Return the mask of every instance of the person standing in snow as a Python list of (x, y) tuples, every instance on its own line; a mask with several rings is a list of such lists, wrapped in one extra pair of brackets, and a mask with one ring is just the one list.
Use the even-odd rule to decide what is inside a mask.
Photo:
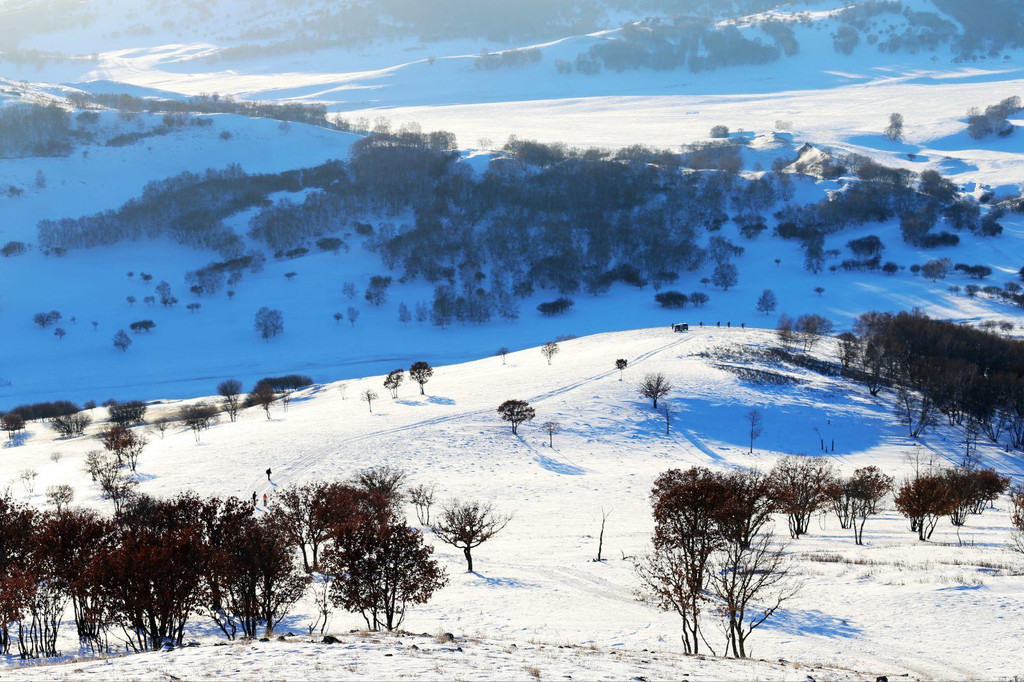
[(263, 493), (263, 506), (266, 507), (268, 506), (268, 497), (267, 493)]
[(252, 503), (255, 508), (257, 504), (257, 493), (254, 491), (252, 494)]
[(268, 467), (268, 468), (266, 471), (268, 482), (271, 480), (271, 475), (272, 473), (271, 468)]

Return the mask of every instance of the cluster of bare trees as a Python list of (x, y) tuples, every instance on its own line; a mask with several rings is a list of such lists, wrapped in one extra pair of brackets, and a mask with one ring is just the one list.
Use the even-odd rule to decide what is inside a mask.
[(803, 314), (795, 319), (784, 313), (779, 318), (776, 331), (777, 336), (782, 344), (787, 347), (800, 345), (805, 352), (810, 351), (820, 339), (834, 331), (834, 324), (829, 320), (818, 314)]
[[(799, 588), (782, 547), (774, 540), (771, 527), (773, 514), (785, 514), (793, 540), (807, 533), (812, 516), (832, 510), (844, 529), (852, 529), (856, 544), (863, 544), (865, 521), (880, 511), (884, 500), (893, 491), (894, 479), (872, 465), (858, 469), (848, 476), (840, 476), (828, 460), (794, 455), (780, 460), (768, 475), (754, 469), (716, 472), (701, 467), (664, 472), (655, 482), (651, 495), (655, 525), (652, 551), (635, 563), (642, 584), (641, 597), (681, 616), (684, 651), (699, 654), (703, 645), (715, 653), (708, 641), (704, 623), (714, 616), (725, 635), (725, 652), (737, 657), (749, 655), (747, 640)], [(895, 493), (895, 507), (910, 520), (912, 529), (922, 541), (928, 539), (941, 516), (947, 516), (959, 532), (969, 514), (978, 514), (1009, 488), (1009, 479), (991, 470), (963, 467), (943, 470), (918, 462), (914, 472)], [(1017, 488), (1012, 493), (1015, 546), (1024, 552), (1024, 490)]]
[(960, 541), (960, 530), (966, 523), (970, 514), (979, 514), (1010, 488), (1010, 479), (991, 469), (980, 469), (970, 463), (952, 468), (940, 468), (932, 462), (913, 458), (913, 473), (905, 479), (895, 495), (895, 504), (898, 511), (909, 519), (911, 531), (918, 535), (919, 540), (928, 541), (941, 518), (946, 515), (954, 527)]
[[(316, 591), (319, 612), (309, 631), (326, 629), (332, 607), (361, 614), (370, 630), (399, 628), (411, 606), (426, 602), (447, 580), (420, 531), (408, 525), (401, 511), (405, 497), (403, 472), (385, 467), (361, 472), (349, 483), (315, 482), (282, 490), (269, 513), (257, 516), (254, 504), (234, 498), (202, 498), (189, 492), (167, 500), (128, 494), (111, 518), (64, 505), (45, 513), (0, 496), (0, 637), (0, 653), (7, 654), (15, 642), (22, 658), (56, 656), (59, 629), (69, 603), (81, 644), (99, 652), (123, 645), (127, 650), (141, 651), (181, 645), (187, 620), (196, 617), (209, 619), (230, 639), (270, 634), (308, 589)], [(472, 571), (472, 550), (502, 530), (510, 519), (487, 504), (454, 500), (442, 506), (431, 527), (439, 539), (462, 550)], [(413, 489), (413, 498), (428, 516), (434, 492), (422, 486)]]
[(961, 426), (967, 434), (981, 434), (995, 444), (1003, 440), (1009, 447), (1024, 448), (1024, 342), (984, 330), (932, 319), (919, 312), (903, 313), (865, 313), (855, 324), (856, 334), (847, 332), (839, 336), (838, 355), (844, 372), (865, 382), (872, 395), (878, 395), (886, 386), (895, 389), (895, 413), (907, 425), (909, 435), (917, 437), (943, 417), (950, 426)]

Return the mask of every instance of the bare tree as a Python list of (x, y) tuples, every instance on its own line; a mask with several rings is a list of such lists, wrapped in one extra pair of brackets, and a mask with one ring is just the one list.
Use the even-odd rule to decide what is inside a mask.
[(935, 407), (932, 395), (928, 391), (919, 392), (900, 386), (897, 387), (894, 413), (900, 421), (907, 426), (909, 435), (913, 438), (918, 438), (923, 432), (936, 423)]
[(549, 447), (553, 448), (553, 435), (561, 431), (561, 425), (556, 421), (547, 421), (542, 425), (542, 429), (549, 435)]
[(837, 336), (838, 341), (837, 350), (838, 358), (843, 370), (848, 370), (853, 366), (857, 364), (860, 358), (861, 350), (859, 339), (855, 334), (847, 331), (842, 333)]
[(400, 385), (404, 382), (404, 369), (395, 369), (386, 376), (383, 384), (386, 389), (390, 392), (392, 399), (397, 399)]
[(807, 533), (811, 516), (829, 502), (828, 491), (835, 478), (833, 465), (828, 461), (802, 455), (785, 457), (776, 464), (771, 473), (774, 495), (780, 510), (787, 515), (791, 537), (795, 539)]
[(35, 469), (27, 468), (20, 471), (18, 478), (22, 483), (26, 491), (30, 495), (34, 493), (35, 480), (38, 476), (38, 472)]
[(711, 590), (718, 599), (718, 608), (733, 656), (739, 658), (747, 657), (746, 643), (752, 632), (774, 614), (787, 601), (796, 595), (802, 585), (790, 579), (791, 564), (782, 548), (776, 546), (771, 534), (767, 533), (757, 537), (747, 549), (728, 542), (722, 551), (717, 554), (711, 574)]
[(250, 394), (250, 398), (254, 404), (258, 405), (264, 409), (267, 419), (271, 420), (270, 410), (271, 406), (276, 402), (277, 397), (273, 390), (268, 386), (259, 386), (254, 392)]
[(761, 412), (755, 409), (750, 409), (745, 416), (745, 422), (748, 428), (749, 442), (749, 453), (752, 454), (754, 441), (762, 435), (763, 431), (762, 417)]
[(628, 359), (617, 359), (615, 362), (615, 367), (620, 373), (620, 377), (619, 381), (623, 381), (623, 371), (627, 368), (628, 364)]
[(689, 654), (700, 653), (700, 641), (705, 641), (701, 633), (700, 616), (709, 597), (708, 590), (712, 556), (722, 544), (721, 536), (716, 531), (720, 516), (719, 506), (726, 496), (722, 476), (704, 468), (695, 467), (685, 471), (674, 469), (662, 473), (655, 482), (651, 495), (655, 523), (654, 550), (635, 564), (638, 575), (644, 587), (642, 595), (653, 600), (661, 609), (675, 611), (682, 620), (684, 651)]
[(218, 394), (224, 398), (225, 410), (228, 414), (231, 422), (236, 421), (239, 408), (239, 397), (242, 391), (242, 386), (241, 382), (235, 379), (228, 379), (219, 383), (217, 388)]
[(502, 364), (505, 365), (506, 363), (506, 356), (511, 351), (506, 347), (502, 347), (497, 350), (495, 354), (502, 358)]
[(597, 553), (596, 562), (601, 562), (605, 560), (602, 555), (603, 551), (603, 540), (607, 518), (608, 518), (612, 510), (605, 511), (602, 506), (601, 513), (601, 523), (599, 535), (599, 541)]
[(666, 395), (671, 391), (673, 387), (663, 373), (647, 373), (639, 385), (638, 390), (641, 396), (652, 400), (654, 409), (658, 408), (658, 400)]
[(902, 114), (898, 113), (891, 113), (888, 126), (885, 128), (884, 133), (887, 138), (892, 141), (899, 141), (903, 139), (903, 134), (904, 118)]
[(425, 395), (425, 385), (433, 375), (434, 371), (426, 361), (417, 361), (412, 364), (409, 370), (410, 378), (420, 386), (421, 391), (421, 395)]
[(785, 313), (782, 313), (779, 318), (776, 329), (777, 336), (780, 342), (787, 348), (791, 346), (795, 343), (797, 337), (795, 328), (796, 322), (794, 319)]
[(917, 532), (919, 540), (926, 541), (930, 538), (940, 518), (954, 511), (955, 502), (948, 485), (942, 474), (930, 472), (926, 473), (917, 473), (911, 478), (907, 479), (897, 492), (894, 499), (896, 509), (910, 520), (911, 531)]
[(0, 428), (7, 432), (9, 441), (14, 441), (18, 433), (25, 429), (25, 421), (21, 414), (14, 412), (10, 412), (0, 417)]
[(193, 431), (194, 437), (199, 444), (202, 431), (209, 428), (216, 418), (218, 411), (215, 406), (202, 402), (184, 406), (179, 413), (179, 419), (185, 426)]
[(287, 486), (275, 494), (275, 503), (271, 515), (276, 523), (285, 533), (293, 547), (297, 547), (301, 553), (304, 570), (308, 573), (319, 569), (320, 551), (329, 538), (331, 525), (340, 522), (334, 517), (343, 510), (345, 488), (341, 484), (314, 481), (305, 484)]
[(777, 301), (776, 296), (771, 289), (764, 289), (756, 304), (757, 311), (767, 315), (774, 311), (777, 306)]
[(473, 572), (472, 550), (484, 543), (506, 527), (512, 518), (496, 511), (491, 504), (473, 501), (463, 502), (456, 499), (443, 506), (440, 514), (432, 529), (436, 537), (445, 543), (462, 550), (467, 562), (467, 572)]
[(347, 318), (353, 328), (358, 319), (360, 314), (359, 310), (354, 307), (347, 307)]
[(359, 470), (354, 477), (354, 482), (358, 487), (375, 494), (389, 507), (397, 511), (403, 502), (404, 496), (403, 490), (408, 475), (403, 469), (387, 465), (382, 465)]
[(377, 393), (371, 389), (368, 388), (361, 393), (361, 400), (367, 403), (370, 412), (372, 413), (372, 402), (379, 397)]
[(325, 568), (334, 578), (331, 589), (331, 597), (334, 604), (348, 611), (361, 613), (369, 630), (379, 630), (382, 626), (390, 631), (401, 626), (410, 605), (426, 603), (434, 592), (447, 584), (445, 572), (431, 556), (433, 548), (424, 543), (422, 533), (403, 522), (373, 523), (365, 522), (340, 526), (338, 534), (325, 556)]
[(863, 531), (866, 520), (871, 515), (877, 512), (880, 501), (891, 492), (894, 484), (894, 478), (885, 474), (876, 467), (870, 466), (855, 470), (850, 481), (851, 512), (853, 519), (852, 526), (854, 531), (856, 545), (863, 545)]
[(113, 346), (124, 353), (132, 344), (132, 340), (124, 330), (120, 329), (115, 334), (113, 338)]
[(120, 425), (115, 425), (99, 435), (105, 449), (112, 454), (119, 466), (127, 465), (132, 472), (136, 471), (139, 458), (147, 442), (145, 438), (137, 435), (130, 429)]
[(268, 341), (284, 331), (283, 313), (279, 310), (273, 309), (266, 307), (262, 307), (256, 313), (254, 322), (254, 326), (264, 340)]
[(92, 418), (83, 412), (70, 415), (66, 415), (55, 417), (49, 420), (50, 427), (57, 431), (62, 438), (71, 438), (83, 435), (85, 430), (92, 422)]
[(768, 475), (758, 469), (740, 469), (727, 472), (722, 479), (725, 489), (721, 503), (727, 506), (728, 513), (718, 519), (719, 531), (726, 542), (732, 543), (743, 549), (749, 549), (753, 541), (772, 520), (772, 515), (779, 509), (778, 504), (774, 498), (773, 481)]
[(74, 498), (74, 490), (72, 486), (65, 484), (47, 486), (46, 496), (49, 503), (60, 513), (67, 509)]
[(526, 401), (512, 399), (504, 402), (497, 408), (502, 420), (510, 423), (512, 428), (512, 433), (517, 435), (519, 425), (525, 422), (533, 420), (536, 416), (535, 409), (529, 405)]
[(547, 361), (548, 365), (551, 365), (553, 357), (560, 351), (560, 348), (556, 342), (547, 342), (541, 348), (541, 352)]
[(409, 499), (415, 508), (418, 521), (421, 525), (428, 526), (432, 523), (430, 518), (431, 508), (435, 500), (435, 492), (436, 486), (428, 486), (421, 484), (410, 488), (409, 493)]
[(171, 425), (175, 423), (175, 419), (169, 416), (164, 415), (151, 420), (149, 427), (151, 430), (157, 432), (162, 440), (166, 432)]

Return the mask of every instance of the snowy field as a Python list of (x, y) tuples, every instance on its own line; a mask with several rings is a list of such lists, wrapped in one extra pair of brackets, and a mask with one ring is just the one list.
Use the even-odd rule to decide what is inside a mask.
[[(682, 670), (697, 679), (842, 678), (844, 673), (815, 674), (763, 664), (708, 668), (692, 658), (679, 662), (679, 620), (635, 600), (637, 581), (629, 557), (645, 551), (652, 530), (648, 494), (653, 479), (667, 468), (754, 466), (767, 469), (783, 453), (820, 454), (820, 437), (836, 447), (826, 455), (844, 472), (872, 463), (900, 479), (915, 452), (948, 464), (962, 458), (961, 434), (942, 426), (914, 442), (892, 415), (890, 395), (873, 398), (862, 388), (796, 368), (767, 366), (757, 353), (773, 343), (773, 333), (755, 330), (698, 330), (683, 336), (661, 328), (592, 336), (565, 342), (549, 367), (536, 347), (500, 357), (438, 368), (422, 397), (414, 385), (402, 387), (398, 400), (379, 399), (371, 414), (356, 395), (368, 386), (383, 394), (380, 376), (314, 387), (297, 394), (287, 411), (274, 407), (269, 421), (257, 407), (203, 433), (199, 444), (187, 430), (151, 435), (139, 467), (140, 491), (163, 496), (191, 488), (202, 494), (272, 497), (279, 486), (314, 479), (345, 480), (360, 468), (387, 464), (404, 468), (414, 483), (437, 483), (439, 496), (484, 499), (516, 517), (504, 532), (475, 552), (477, 573), (466, 574), (459, 551), (434, 543), (451, 579), (429, 604), (412, 610), (404, 627), (414, 633), (451, 632), (480, 654), (462, 661), (429, 639), (386, 640), (375, 647), (346, 633), (361, 626), (358, 616), (335, 613), (329, 631), (340, 633), (348, 648), (278, 642), (213, 649), (215, 627), (195, 619), (188, 634), (200, 648), (46, 670), (47, 676), (81, 670), (100, 676), (152, 677), (202, 669), (245, 677), (260, 660), (272, 678), (295, 667), (350, 665), (353, 676), (380, 674), (382, 651), (393, 654), (400, 674), (446, 677), (526, 677), (525, 665), (540, 667), (543, 676), (677, 678)], [(969, 521), (959, 537), (944, 519), (930, 542), (921, 543), (891, 506), (867, 523), (864, 548), (828, 514), (812, 522), (811, 534), (787, 545), (805, 588), (752, 638), (753, 658), (858, 671), (859, 679), (880, 675), (949, 679), (1011, 679), (1023, 672), (1016, 651), (1017, 626), (1024, 614), (1024, 561), (1006, 548), (1010, 526), (1004, 500)], [(108, 509), (82, 468), (83, 455), (98, 446), (91, 435), (63, 442), (41, 424), (30, 424), (28, 440), (0, 460), (0, 475), (17, 497), (42, 505), (46, 485), (73, 484), (77, 503)], [(675, 413), (671, 432), (634, 387), (645, 372), (663, 371), (676, 387), (668, 399)], [(514, 437), (494, 412), (498, 403), (510, 397), (525, 399), (537, 408), (537, 420)], [(995, 446), (981, 446), (982, 463), (1022, 481), (1024, 460)], [(774, 388), (742, 382), (727, 366), (753, 367), (788, 375), (790, 382)], [(751, 406), (763, 411), (765, 431), (749, 455), (741, 417)], [(303, 603), (278, 631), (303, 635), (313, 604)], [(594, 562), (602, 509), (609, 513), (604, 542), (605, 562)], [(551, 448), (538, 424), (554, 419), (564, 427)], [(15, 477), (27, 466), (39, 471), (31, 495)], [(169, 402), (150, 407), (149, 420), (179, 407)], [(620, 357), (630, 360), (623, 382), (612, 365)], [(714, 647), (719, 634), (709, 622), (709, 640)], [(67, 629), (66, 651), (74, 650), (73, 633)], [(275, 481), (268, 486), (263, 470), (272, 467)], [(823, 356), (834, 352), (828, 341), (817, 349)], [(546, 652), (523, 657), (527, 645)], [(774, 530), (785, 536), (785, 519), (779, 519)]]
[[(486, 499), (515, 517), (505, 531), (476, 551), (476, 573), (465, 573), (460, 552), (428, 536), (451, 580), (429, 603), (412, 610), (400, 635), (367, 634), (358, 615), (335, 612), (329, 628), (342, 642), (329, 646), (306, 634), (316, 608), (308, 598), (278, 627), (286, 641), (225, 643), (213, 624), (194, 618), (185, 637), (197, 647), (95, 660), (78, 651), (71, 621), (64, 623), (61, 664), (38, 668), (0, 659), (0, 679), (358, 678), (501, 679), (954, 679), (1024, 679), (1018, 636), (1024, 617), (1024, 557), (1007, 549), (1011, 525), (1005, 498), (969, 521), (959, 534), (944, 518), (929, 543), (918, 542), (889, 499), (880, 515), (868, 520), (863, 547), (827, 513), (812, 521), (810, 535), (789, 542), (784, 517), (774, 521), (804, 589), (751, 637), (751, 662), (681, 655), (679, 618), (638, 601), (633, 559), (648, 549), (653, 525), (648, 497), (653, 480), (668, 468), (769, 468), (786, 453), (828, 457), (844, 473), (872, 464), (901, 480), (917, 457), (955, 465), (963, 456), (963, 433), (942, 425), (913, 440), (892, 414), (892, 396), (794, 367), (765, 364), (779, 314), (821, 313), (845, 331), (862, 312), (911, 310), (961, 322), (1006, 321), (1024, 330), (1022, 309), (949, 289), (1014, 281), (1024, 263), (1024, 215), (1008, 213), (995, 239), (960, 232), (960, 245), (921, 250), (903, 243), (896, 219), (829, 234), (824, 247), (850, 257), (847, 241), (877, 234), (886, 246), (881, 258), (907, 267), (940, 258), (993, 268), (983, 283), (956, 272), (938, 281), (902, 272), (806, 272), (801, 245), (765, 234), (748, 241), (730, 221), (717, 233), (742, 246), (738, 285), (726, 291), (703, 284), (712, 267), (681, 275), (668, 289), (708, 292), (706, 307), (671, 311), (656, 306), (653, 289), (616, 284), (602, 297), (574, 294), (575, 306), (565, 315), (543, 318), (535, 307), (559, 294), (542, 290), (522, 301), (519, 320), (439, 327), (398, 321), (399, 304), (431, 303), (433, 285), (390, 272), (347, 225), (340, 234), (350, 249), (267, 262), (263, 272), (246, 274), (234, 297), (191, 297), (183, 275), (221, 257), (160, 238), (45, 256), (35, 241), (38, 221), (95, 214), (139, 196), (148, 181), (237, 164), (248, 173), (275, 173), (348, 158), (356, 134), (226, 114), (126, 146), (78, 145), (65, 157), (0, 159), (0, 244), (23, 240), (29, 252), (0, 260), (0, 410), (39, 400), (148, 400), (150, 421), (214, 391), (221, 379), (238, 378), (247, 390), (262, 376), (302, 372), (318, 382), (266, 416), (255, 407), (202, 433), (200, 443), (185, 428), (150, 434), (138, 469), (139, 491), (163, 497), (191, 489), (203, 495), (261, 497), (294, 482), (347, 479), (362, 468), (389, 464), (407, 471), (411, 483), (437, 484), (438, 498)], [(609, 149), (639, 144), (679, 151), (720, 123), (751, 135), (743, 157), (748, 176), (794, 155), (803, 143), (915, 171), (938, 170), (975, 199), (991, 188), (1001, 198), (1024, 191), (1024, 117), (1012, 135), (975, 140), (966, 135), (966, 111), (1024, 93), (1024, 49), (959, 62), (948, 48), (890, 55), (863, 43), (844, 56), (832, 48), (835, 0), (800, 20), (787, 8), (801, 52), (769, 64), (692, 73), (687, 69), (561, 74), (555, 66), (615, 36), (631, 15), (611, 17), (605, 30), (532, 44), (463, 39), (424, 43), (417, 39), (243, 59), (230, 56), (246, 33), (284, 25), (323, 3), (255, 3), (253, 13), (239, 17), (233, 2), (163, 3), (152, 17), (114, 0), (87, 0), (101, 15), (94, 25), (30, 35), (19, 47), (66, 56), (37, 65), (0, 60), (0, 106), (21, 101), (65, 101), (70, 90), (176, 98), (214, 93), (239, 99), (324, 104), (330, 115), (372, 126), (378, 119), (456, 133), (463, 161), (479, 173), (510, 136)], [(43, 423), (30, 423), (26, 439), (0, 447), (0, 481), (14, 496), (44, 508), (47, 485), (73, 485), (77, 504), (112, 511), (82, 466), (107, 413), (100, 407), (86, 436), (63, 441)], [(381, 374), (423, 359), (437, 368), (424, 397), (410, 384), (368, 408), (357, 396), (368, 387), (385, 396)], [(671, 430), (635, 389), (644, 372), (663, 371), (673, 383)], [(491, 71), (475, 67), (480, 52), (530, 47), (540, 51), (539, 62)], [(1024, 484), (1024, 456), (983, 443), (981, 462)], [(538, 417), (514, 437), (495, 409), (510, 397), (530, 401)], [(120, 117), (113, 111), (100, 115), (106, 134), (145, 132), (160, 124), (161, 116)], [(253, 315), (263, 305), (283, 311), (285, 332), (266, 343), (253, 328)], [(802, 176), (795, 180), (796, 204), (817, 201), (841, 184)], [(144, 318), (158, 325), (121, 354), (110, 343), (114, 332)], [(169, 282), (182, 304), (168, 309), (142, 303), (161, 279)], [(371, 275), (396, 277), (381, 307), (362, 300)], [(749, 453), (742, 416), (753, 407), (763, 412), (765, 432)], [(769, 386), (739, 379), (737, 367), (783, 374), (784, 384)], [(32, 324), (34, 313), (60, 310), (63, 339)], [(881, 134), (893, 111), (905, 115), (905, 139), (894, 143)], [(769, 316), (754, 311), (765, 288), (774, 289), (779, 307)], [(537, 346), (566, 337), (549, 367)], [(608, 513), (603, 562), (594, 561), (603, 512)], [(224, 221), (244, 236), (253, 210)], [(361, 312), (356, 324), (332, 319), (351, 305)], [(724, 637), (710, 620), (708, 641), (721, 653)], [(401, 214), (372, 220), (376, 227), (413, 221)], [(551, 448), (540, 423), (561, 423)], [(910, 9), (935, 11), (931, 0), (907, 0)], [(669, 332), (672, 322), (690, 322), (687, 336)], [(617, 357), (630, 360), (623, 381), (613, 366)], [(39, 473), (29, 488), (18, 476), (27, 468)], [(834, 353), (830, 340), (815, 349), (822, 357)], [(510, 347), (507, 363), (493, 353)]]

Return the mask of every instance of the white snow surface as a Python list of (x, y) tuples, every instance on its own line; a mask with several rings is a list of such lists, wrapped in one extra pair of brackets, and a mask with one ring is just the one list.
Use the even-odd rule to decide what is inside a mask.
[[(353, 614), (335, 613), (329, 627), (347, 642), (332, 649), (303, 641), (212, 647), (219, 639), (213, 626), (195, 619), (187, 634), (202, 645), (196, 649), (23, 671), (24, 675), (85, 677), (228, 676), (245, 677), (416, 676), (471, 679), (525, 677), (524, 666), (537, 667), (543, 676), (677, 678), (685, 672), (698, 679), (821, 679), (907, 675), (915, 679), (1009, 679), (1021, 673), (1016, 625), (1024, 615), (1024, 561), (1006, 548), (1010, 527), (1005, 500), (971, 519), (958, 537), (944, 520), (929, 543), (920, 543), (891, 505), (866, 525), (866, 546), (858, 547), (829, 514), (813, 522), (811, 534), (788, 544), (803, 591), (751, 638), (753, 658), (830, 668), (821, 674), (768, 663), (716, 665), (679, 656), (679, 620), (636, 600), (637, 581), (629, 557), (645, 552), (652, 528), (648, 496), (653, 479), (668, 468), (754, 466), (767, 469), (783, 453), (829, 457), (844, 473), (871, 463), (898, 477), (909, 472), (908, 453), (928, 454), (941, 463), (959, 462), (962, 434), (940, 426), (914, 442), (892, 415), (890, 395), (873, 398), (861, 387), (792, 367), (772, 366), (758, 355), (775, 341), (768, 330), (696, 329), (686, 335), (659, 328), (591, 336), (564, 342), (550, 366), (536, 348), (458, 365), (438, 367), (422, 397), (414, 384), (402, 386), (398, 400), (379, 399), (370, 412), (357, 395), (368, 386), (383, 394), (381, 375), (338, 384), (319, 385), (297, 393), (286, 412), (275, 405), (268, 420), (258, 407), (244, 411), (235, 424), (224, 420), (195, 440), (187, 429), (151, 435), (138, 471), (141, 492), (166, 496), (189, 488), (205, 495), (272, 496), (280, 486), (315, 479), (345, 480), (358, 469), (386, 464), (404, 468), (414, 483), (437, 483), (439, 498), (485, 499), (515, 517), (504, 532), (474, 552), (476, 573), (466, 573), (460, 553), (429, 538), (451, 581), (426, 605), (413, 609), (403, 627), (413, 633), (454, 632), (464, 653), (417, 638), (372, 642), (348, 633), (363, 623)], [(65, 482), (75, 487), (77, 503), (110, 511), (81, 465), (105, 414), (101, 407), (87, 436), (59, 441), (43, 424), (30, 424), (27, 440), (0, 458), (0, 477), (18, 497), (43, 506), (46, 486)], [(662, 418), (636, 392), (636, 381), (652, 370), (665, 372), (675, 387), (668, 399), (676, 415), (668, 435)], [(494, 410), (506, 398), (526, 399), (537, 408), (537, 419), (514, 437)], [(1024, 460), (993, 445), (981, 446), (982, 463), (1022, 480)], [(785, 374), (791, 382), (776, 387), (742, 382), (729, 367), (751, 367)], [(762, 411), (766, 430), (749, 455), (741, 418), (752, 406)], [(301, 603), (277, 631), (302, 635), (313, 604)], [(610, 512), (604, 540), (605, 562), (594, 562), (601, 511)], [(550, 419), (563, 425), (551, 448), (539, 425)], [(31, 494), (15, 477), (27, 466), (39, 472)], [(177, 410), (178, 402), (151, 405), (148, 419)], [(613, 366), (616, 357), (630, 360), (622, 382)], [(71, 656), (77, 647), (69, 627), (62, 647)], [(821, 358), (835, 353), (831, 341), (823, 341), (816, 351)], [(706, 624), (712, 646), (721, 641), (712, 619)], [(785, 519), (778, 518), (774, 530), (785, 535)]]

